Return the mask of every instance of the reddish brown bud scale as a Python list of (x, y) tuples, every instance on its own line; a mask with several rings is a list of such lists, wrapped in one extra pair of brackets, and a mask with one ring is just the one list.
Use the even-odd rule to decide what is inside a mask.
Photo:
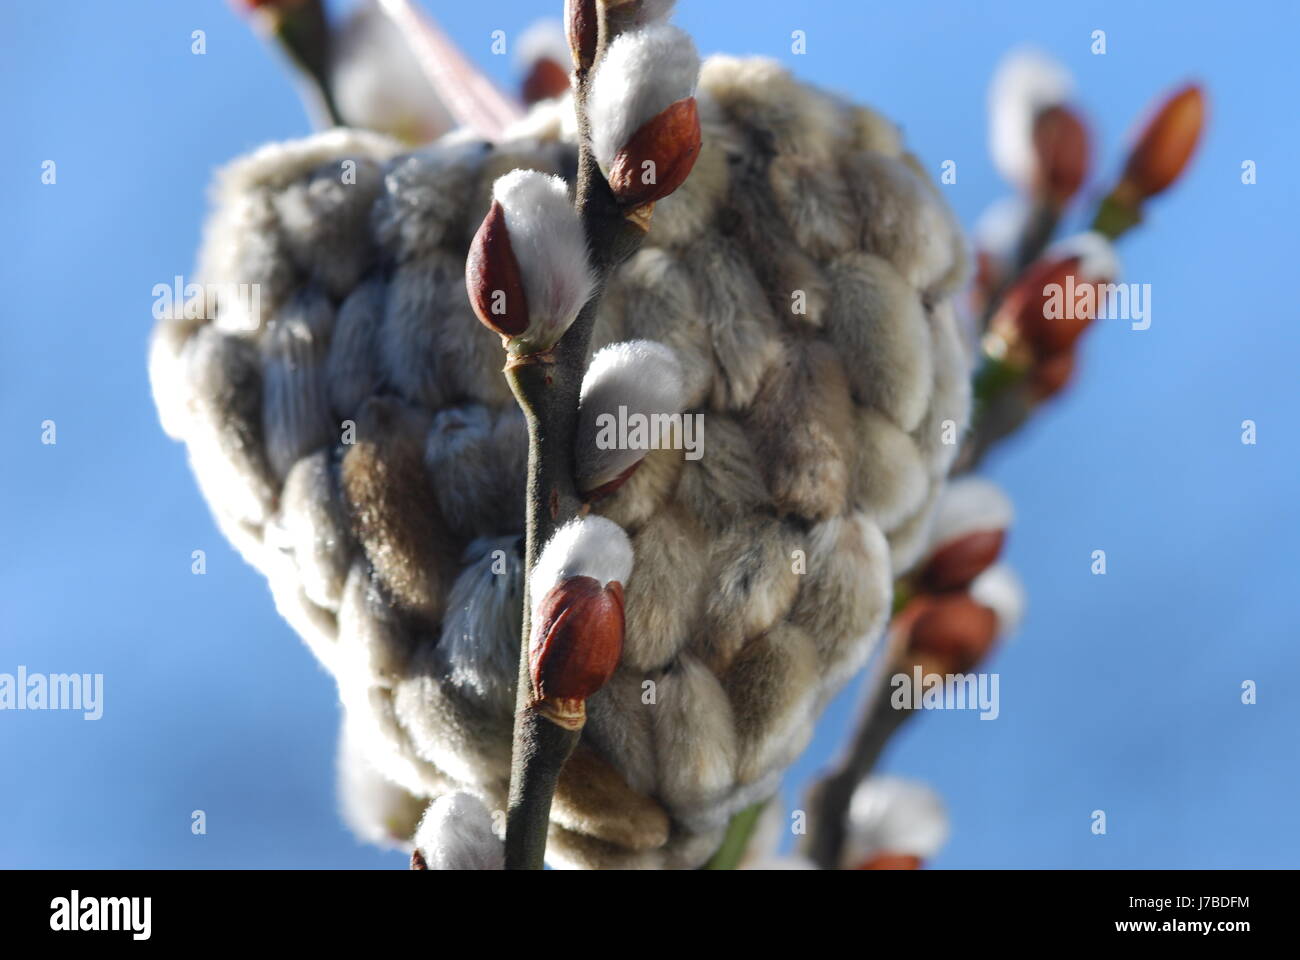
[(591, 489), (580, 491), (584, 502), (588, 504), (592, 504), (613, 494), (624, 485), (644, 462), (644, 457), (631, 465), (625, 470), (610, 480)]
[(1056, 105), (1043, 110), (1034, 121), (1033, 137), (1041, 193), (1055, 209), (1063, 208), (1081, 187), (1087, 175), (1089, 163), (1089, 140), (1087, 130), (1079, 116), (1065, 105)]
[(1005, 541), (1005, 530), (979, 530), (966, 534), (944, 544), (933, 554), (921, 572), (919, 579), (922, 589), (927, 592), (940, 592), (964, 588), (998, 559)]
[(1073, 374), (1076, 362), (1075, 350), (1071, 349), (1042, 358), (1035, 365), (1030, 375), (1030, 385), (1034, 398), (1039, 401), (1045, 400), (1061, 391), (1069, 382)]
[(505, 338), (525, 333), (529, 324), (528, 304), (520, 268), (514, 255), (503, 209), (499, 202), (495, 200), (474, 237), (466, 259), (466, 284), (470, 302), (478, 319), (486, 326)]
[(701, 133), (696, 99), (692, 97), (675, 102), (639, 128), (613, 159), (608, 175), (611, 190), (624, 206), (639, 207), (655, 202), (673, 193), (688, 177), (699, 154), (701, 143)]
[(1002, 281), (1003, 267), (992, 254), (984, 250), (975, 250), (975, 275), (971, 292), (972, 308), (975, 313), (982, 313), (989, 299), (999, 287)]
[[(1041, 260), (1029, 266), (1008, 292), (991, 325), (1008, 343), (1026, 343), (1037, 358), (1047, 357), (1070, 349), (1094, 319), (1091, 311), (1076, 309), (1068, 294), (1071, 290), (1077, 294), (1086, 287), (1109, 279), (1079, 275), (1082, 259), (1076, 255), (1059, 259)], [(1060, 288), (1064, 308), (1058, 316), (1049, 316), (1048, 304), (1054, 298), (1048, 290), (1053, 287)], [(1094, 290), (1092, 302), (1096, 308), (1098, 295)]]
[(624, 602), (622, 585), (616, 581), (603, 586), (595, 578), (580, 576), (567, 579), (552, 588), (539, 605), (529, 650), (530, 671), (536, 707), (557, 724), (576, 729), (585, 723), (585, 700), (606, 684), (616, 669), (621, 656), (624, 633)]
[(1145, 128), (1127, 162), (1123, 180), (1143, 198), (1153, 196), (1168, 188), (1183, 172), (1199, 140), (1204, 121), (1205, 101), (1203, 93), (1197, 85), (1189, 85), (1168, 99), (1159, 109)]
[(529, 105), (563, 95), (569, 88), (569, 75), (564, 68), (553, 60), (548, 58), (541, 58), (534, 63), (523, 83), (521, 92), (524, 102)]
[(994, 611), (978, 603), (966, 594), (950, 594), (927, 598), (912, 622), (908, 638), (908, 653), (914, 660), (927, 660), (937, 673), (966, 673), (987, 656), (996, 641), (998, 624)]
[(265, 9), (272, 11), (285, 11), (302, 5), (308, 0), (230, 0), (233, 6), (250, 11)]
[(595, 61), (599, 39), (599, 0), (566, 0), (565, 5), (566, 32), (575, 68), (581, 70), (589, 69)]
[(920, 858), (913, 855), (881, 852), (861, 862), (855, 869), (860, 870), (917, 870), (921, 868), (922, 862)]

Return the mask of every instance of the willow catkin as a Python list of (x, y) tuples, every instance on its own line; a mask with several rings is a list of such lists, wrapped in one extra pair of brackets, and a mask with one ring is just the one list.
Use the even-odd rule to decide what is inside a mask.
[[(953, 219), (883, 118), (803, 85), (769, 61), (713, 58), (701, 70), (698, 93), (703, 140), (696, 170), (679, 191), (659, 204), (644, 248), (611, 277), (593, 346), (643, 338), (670, 349), (680, 370), (683, 412), (704, 424), (698, 459), (679, 449), (655, 450), (595, 511), (625, 528), (638, 558), (626, 590), (627, 651), (612, 681), (590, 700), (580, 756), (588, 775), (566, 777), (555, 810), (548, 857), (555, 866), (691, 868), (710, 857), (730, 814), (773, 793), (785, 768), (805, 746), (821, 708), (868, 656), (888, 617), (891, 583), (925, 546), (932, 511), (969, 413), (969, 364), (951, 299), (966, 269)], [(518, 165), (571, 176), (575, 151), (563, 101), (539, 104), (516, 137), (496, 146), (455, 134), (414, 154), (381, 137), (338, 130), (260, 150), (221, 173), (201, 259), (202, 283), (263, 285), (258, 317), (235, 295), (214, 296), (206, 321), (161, 320), (149, 366), (166, 429), (187, 444), (196, 476), (223, 530), (272, 580), (277, 603), (338, 678), (350, 740), (340, 759), (423, 799), (460, 790), (499, 811), (508, 781), (521, 580), (526, 430), (499, 370), (504, 358), (492, 335), (473, 320), (462, 278), (466, 248), (499, 176)], [(389, 810), (394, 796), (370, 789)]]

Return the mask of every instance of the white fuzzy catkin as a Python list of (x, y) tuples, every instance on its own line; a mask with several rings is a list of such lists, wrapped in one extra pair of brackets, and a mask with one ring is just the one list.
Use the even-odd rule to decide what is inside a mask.
[(606, 5), (615, 9), (624, 6), (635, 7), (635, 22), (644, 25), (667, 19), (671, 14), (677, 0), (605, 0)]
[(590, 94), (589, 111), (592, 127), (593, 149), (602, 170), (608, 172), (617, 154), (638, 129), (673, 103), (694, 95), (699, 71), (699, 60), (694, 43), (685, 32), (669, 24), (652, 25), (620, 35), (611, 44), (596, 69)]
[(997, 564), (983, 571), (971, 584), (968, 591), (973, 600), (994, 611), (998, 620), (999, 635), (1005, 636), (1015, 632), (1021, 621), (1026, 606), (1025, 591), (1020, 579), (1007, 564)]
[(967, 475), (949, 483), (938, 504), (931, 536), (931, 547), (936, 547), (977, 531), (1006, 530), (1014, 520), (1014, 508), (1009, 498), (995, 483), (978, 476)]
[[(698, 867), (716, 850), (729, 815), (772, 796), (824, 705), (878, 642), (890, 585), (926, 548), (932, 511), (957, 445), (941, 443), (943, 420), (966, 426), (971, 361), (954, 326), (953, 286), (963, 258), (936, 190), (905, 156), (897, 131), (797, 81), (778, 65), (754, 59), (718, 59), (700, 75), (701, 157), (685, 186), (659, 209), (641, 252), (611, 274), (591, 346), (644, 338), (670, 347), (682, 367), (690, 410), (703, 410), (708, 427), (705, 457), (687, 461), (679, 450), (652, 450), (625, 483), (555, 544), (536, 582), (582, 573), (625, 583), (628, 634), (619, 671), (588, 703), (589, 764), (608, 764), (637, 799), (612, 798), (600, 776), (562, 783), (547, 856), (552, 865)], [(223, 533), (270, 579), (276, 605), (337, 678), (340, 698), (363, 737), (365, 763), (406, 792), (426, 800), (463, 789), (500, 808), (509, 773), (517, 628), (492, 623), (520, 615), (508, 598), (523, 523), (528, 431), (501, 374), (499, 339), (473, 320), (462, 264), (498, 178), (516, 168), (572, 172), (577, 157), (572, 105), (558, 100), (533, 110), (525, 133), (494, 143), (454, 135), (398, 158), (394, 140), (343, 129), (259, 151), (222, 174), (198, 280), (262, 283), (262, 327), (242, 323), (237, 297), (216, 297), (206, 316), (161, 330), (151, 359), (157, 402), (189, 447), (197, 479)], [(330, 430), (298, 431), (319, 392), (322, 378)], [(358, 184), (336, 190), (340, 162), (357, 158)], [(626, 30), (653, 6), (626, 4), (617, 28)], [(808, 313), (791, 312), (790, 289), (809, 291)], [(614, 531), (590, 549), (583, 534), (604, 522)], [(508, 553), (504, 578), (489, 562), (492, 543)], [(567, 190), (557, 182), (545, 189), (568, 209)], [(657, 683), (658, 703), (644, 703), (647, 679)], [(283, 343), (286, 325), (310, 336)], [(771, 394), (783, 382), (792, 404)]]
[(1086, 231), (1063, 238), (1049, 246), (1043, 255), (1043, 259), (1055, 259), (1078, 257), (1080, 262), (1076, 272), (1080, 282), (1115, 282), (1120, 276), (1120, 261), (1114, 245), (1103, 234), (1093, 231)]
[(377, 770), (365, 754), (363, 732), (345, 715), (341, 726), (337, 766), (340, 812), (348, 825), (358, 836), (375, 845), (386, 848), (410, 849), (412, 837), (425, 805)]
[(417, 61), (409, 43), (392, 18), (379, 8), (375, 0), (362, 0), (337, 32), (331, 51), (331, 86), (340, 111), (349, 125), (383, 132), (414, 143), (422, 143), (435, 139), (453, 126), (452, 118)]
[(518, 659), (522, 596), (522, 562), (517, 550), (518, 537), (473, 541), (462, 559), (468, 563), (451, 588), (439, 646), (450, 668), (450, 679), (455, 684), (472, 688), (479, 696), (510, 704), (513, 698)]
[(989, 89), (988, 104), (990, 121), (989, 138), (994, 165), (1008, 181), (1026, 190), (1032, 189), (1037, 161), (1033, 140), (1033, 128), (1036, 117), (1042, 111), (1065, 101), (1071, 92), (1073, 84), (1070, 75), (1059, 63), (1036, 51), (1022, 50), (1011, 54), (999, 65)]
[(1031, 212), (1030, 204), (1020, 195), (1012, 194), (1001, 198), (988, 206), (978, 218), (972, 231), (972, 238), (978, 251), (991, 257), (999, 264), (1009, 264), (1016, 253), (1016, 247), (1026, 228)]
[(571, 54), (563, 25), (557, 20), (548, 18), (534, 22), (519, 36), (514, 45), (515, 59), (519, 66), (527, 68), (542, 60), (551, 60), (568, 70), (571, 59)]
[(588, 259), (585, 233), (569, 195), (568, 187), (563, 179), (528, 170), (516, 170), (494, 181), (493, 196), (503, 209), (512, 251), (520, 269), (527, 299), (529, 321), (528, 330), (511, 340), (512, 351), (517, 347), (531, 351), (544, 349), (554, 344), (570, 326), (593, 291), (593, 278)]
[[(668, 418), (680, 415), (685, 407), (682, 366), (673, 351), (659, 342), (636, 340), (609, 345), (595, 354), (583, 378), (576, 446), (577, 478), (580, 491), (588, 491), (610, 482), (643, 458), (650, 449), (669, 447), (682, 441), (681, 435), (675, 435)], [(644, 446), (629, 446), (618, 434), (618, 425), (625, 422), (632, 426), (639, 422), (646, 424)], [(615, 432), (612, 445), (606, 432), (612, 422)]]
[(933, 790), (921, 783), (896, 777), (876, 776), (868, 779), (858, 786), (851, 800), (844, 862), (846, 866), (856, 865), (880, 853), (915, 856), (923, 860), (933, 857), (948, 839), (949, 823), (944, 803)]
[(588, 515), (570, 521), (559, 528), (545, 545), (532, 571), (529, 582), (533, 624), (537, 622), (540, 605), (552, 587), (569, 578), (582, 576), (591, 577), (603, 585), (616, 581), (625, 585), (633, 568), (633, 550), (627, 535), (619, 525), (602, 516)]
[(504, 870), (504, 845), (493, 831), (492, 818), (482, 801), (470, 793), (460, 792), (437, 798), (428, 808), (416, 831), (415, 843), (430, 870)]

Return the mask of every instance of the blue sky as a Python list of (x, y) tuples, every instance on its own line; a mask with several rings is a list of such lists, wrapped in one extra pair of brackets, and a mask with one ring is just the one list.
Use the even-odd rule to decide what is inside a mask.
[[(955, 832), (937, 867), (1293, 867), (1300, 864), (1300, 701), (1289, 683), (1300, 665), (1297, 575), (1300, 339), (1294, 290), (1297, 207), (1294, 43), (1300, 12), (1283, 0), (1232, 8), (1215, 3), (874, 3), (681, 0), (679, 18), (704, 51), (773, 55), (808, 79), (872, 104), (903, 123), (909, 142), (931, 169), (955, 159), (959, 182), (943, 188), (966, 225), (1005, 190), (987, 159), (984, 93), (993, 66), (1008, 48), (1032, 42), (1074, 71), (1105, 169), (1113, 171), (1134, 118), (1164, 89), (1197, 77), (1210, 93), (1210, 130), (1188, 176), (1122, 246), (1127, 279), (1153, 285), (1153, 326), (1142, 334), (1104, 321), (1087, 337), (1077, 385), (990, 460), (987, 471), (1011, 491), (1019, 512), (1008, 553), (1027, 585), (1031, 608), (1022, 629), (989, 666), (1001, 674), (1001, 717), (932, 712), (910, 725), (890, 748), (885, 768), (931, 782), (949, 802)], [(267, 588), (217, 534), (178, 446), (160, 432), (144, 375), (153, 285), (190, 270), (214, 168), (263, 142), (307, 133), (307, 120), (279, 65), (223, 0), (48, 0), (0, 9), (0, 106), (8, 147), (0, 153), (6, 229), (0, 237), (0, 398), (6, 466), (0, 473), (0, 669), (105, 674), (104, 718), (92, 723), (62, 712), (0, 712), (0, 867), (401, 866), (401, 857), (359, 845), (338, 821), (333, 787), (337, 708), (332, 682), (274, 611)], [(514, 33), (560, 2), (428, 3), (461, 47), (505, 85), (515, 83), (512, 61), (489, 54), (492, 30)], [(838, 747), (860, 691), (856, 683), (832, 707), (788, 784), (788, 805)], [(1092, 550), (1107, 550), (1109, 574), (1090, 575)], [(207, 551), (207, 576), (190, 574), (191, 550)], [(190, 834), (190, 811), (207, 811), (208, 834)], [(1108, 835), (1090, 833), (1092, 810), (1107, 811)], [(192, 30), (207, 31), (207, 55), (190, 54)], [(1258, 444), (1240, 443), (1240, 422), (1257, 421)], [(1107, 31), (1107, 54), (1089, 53), (1092, 30)], [(1258, 704), (1240, 703), (1242, 680), (1258, 683)], [(1244, 159), (1258, 163), (1258, 184), (1240, 184)], [(790, 53), (791, 31), (806, 31), (807, 55)], [(45, 419), (57, 422), (57, 445), (39, 442)], [(57, 184), (41, 184), (41, 163), (57, 162)]]

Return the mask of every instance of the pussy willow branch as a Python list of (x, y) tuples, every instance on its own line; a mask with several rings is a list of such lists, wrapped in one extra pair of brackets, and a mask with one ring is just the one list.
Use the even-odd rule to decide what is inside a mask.
[[(526, 571), (531, 572), (540, 551), (558, 527), (585, 510), (575, 484), (575, 442), (580, 391), (594, 323), (608, 275), (639, 247), (645, 232), (627, 220), (599, 168), (591, 147), (590, 124), (587, 108), (588, 72), (578, 71), (575, 94), (579, 131), (579, 158), (575, 204), (587, 235), (589, 259), (597, 282), (594, 293), (564, 336), (550, 352), (510, 366), (505, 373), (528, 422), (529, 452), (527, 491)], [(506, 869), (542, 869), (551, 803), (561, 769), (579, 740), (581, 732), (564, 729), (533, 709), (528, 655), (531, 630), (531, 604), (526, 575), (505, 850)]]
[(323, 3), (311, 2), (280, 14), (274, 32), (276, 39), (286, 55), (303, 76), (316, 101), (313, 106), (317, 125), (321, 127), (342, 126), (344, 122), (334, 97), (330, 75), (333, 37)]
[(875, 766), (889, 741), (913, 713), (911, 708), (895, 709), (891, 701), (891, 682), (901, 650), (901, 639), (891, 635), (878, 666), (868, 682), (868, 692), (861, 716), (847, 751), (837, 767), (814, 785), (808, 794), (810, 832), (804, 846), (805, 854), (821, 869), (839, 869), (848, 830), (848, 813), (853, 792)]
[(1017, 277), (1043, 253), (1055, 232), (1060, 221), (1060, 210), (1047, 200), (1039, 200), (1035, 204), (1014, 248), (1009, 268), (1005, 270), (987, 299), (976, 329), (977, 336), (982, 336), (989, 326), (998, 306)]
[[(836, 869), (841, 861), (847, 830), (847, 816), (852, 793), (874, 768), (890, 739), (914, 712), (911, 708), (894, 709), (890, 701), (892, 665), (899, 651), (890, 648), (885, 654), (882, 671), (869, 684), (866, 704), (848, 750), (838, 767), (814, 785), (808, 796), (812, 813), (806, 851), (821, 869)], [(995, 445), (1024, 425), (1038, 407), (1030, 386), (1022, 372), (980, 351), (981, 365), (974, 378), (972, 428), (951, 473), (955, 476), (974, 470)], [(1040, 256), (1049, 243), (1059, 221), (1059, 215), (1046, 205), (1040, 205), (1027, 224), (1018, 243), (1012, 269), (990, 296), (976, 332), (982, 336), (1006, 294), (1022, 272)], [(1113, 242), (1141, 219), (1130, 213), (1115, 213), (1113, 198), (1105, 198), (1091, 226)]]
[[(847, 835), (849, 806), (856, 787), (871, 773), (891, 738), (915, 712), (911, 708), (895, 709), (891, 702), (891, 679), (898, 650), (891, 645), (884, 653), (880, 671), (869, 683), (865, 706), (847, 751), (837, 767), (813, 786), (809, 793), (810, 831), (804, 850), (820, 869), (836, 869), (840, 864)], [(1036, 409), (1026, 380), (981, 352), (982, 365), (974, 375), (972, 429), (951, 472), (954, 476), (973, 470), (995, 444), (1021, 427)], [(1058, 214), (1044, 203), (1030, 219), (1016, 247), (1013, 265), (989, 299), (977, 330), (981, 337), (1014, 280), (1044, 251), (1059, 221)]]

